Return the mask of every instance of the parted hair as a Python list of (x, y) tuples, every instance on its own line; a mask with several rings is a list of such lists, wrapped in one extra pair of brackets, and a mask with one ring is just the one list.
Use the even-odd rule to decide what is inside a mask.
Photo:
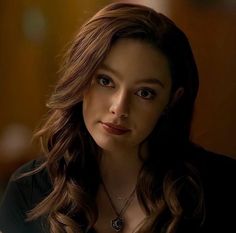
[(180, 86), (185, 91), (177, 101), (170, 101), (157, 123), (151, 134), (144, 140), (148, 142), (149, 155), (143, 159), (143, 167), (139, 173), (136, 190), (139, 203), (146, 213), (146, 217), (140, 226), (137, 232), (142, 233), (175, 233), (184, 226), (184, 222), (189, 221), (200, 224), (204, 209), (203, 193), (198, 173), (194, 166), (184, 161), (190, 149), (190, 131), (195, 99), (198, 91), (198, 74), (197, 69), (189, 42), (184, 33), (167, 17), (145, 6), (126, 3), (113, 3), (106, 6), (81, 26), (65, 55), (58, 81), (47, 105), (49, 109), (47, 118), (35, 134), (35, 138), (40, 140), (44, 157), (44, 161), (34, 173), (42, 169), (47, 169), (52, 183), (52, 190), (28, 215), (28, 221), (46, 216), (50, 233), (69, 233), (88, 232), (94, 225), (98, 216), (98, 211), (95, 200), (100, 180), (100, 175), (98, 163), (99, 149), (86, 128), (84, 122), (82, 114), (83, 94), (90, 84), (94, 74), (115, 42), (123, 38), (130, 38), (143, 41), (152, 45), (154, 49), (161, 51), (167, 59), (171, 73), (172, 83), (172, 95)]

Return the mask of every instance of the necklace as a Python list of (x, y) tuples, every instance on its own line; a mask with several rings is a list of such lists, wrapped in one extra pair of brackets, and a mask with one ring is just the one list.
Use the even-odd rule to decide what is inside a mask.
[(105, 184), (104, 183), (102, 179), (101, 182), (101, 183), (108, 198), (112, 208), (116, 215), (116, 218), (112, 219), (111, 222), (111, 226), (115, 231), (120, 232), (123, 228), (125, 223), (123, 218), (122, 217), (126, 210), (128, 208), (132, 201), (133, 200), (136, 189), (135, 187), (133, 191), (132, 191), (129, 197), (128, 197), (120, 211), (117, 211), (117, 210), (108, 191)]

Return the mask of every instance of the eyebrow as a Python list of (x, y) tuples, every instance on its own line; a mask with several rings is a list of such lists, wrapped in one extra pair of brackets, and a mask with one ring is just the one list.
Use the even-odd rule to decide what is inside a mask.
[[(138, 80), (137, 84), (138, 82), (138, 84), (142, 83), (149, 84), (156, 84), (164, 88), (165, 86), (163, 82), (156, 78), (151, 78), (153, 77), (141, 80)], [(119, 72), (108, 65), (104, 63), (99, 67), (98, 71), (99, 69), (103, 69), (106, 70), (114, 74), (119, 77), (122, 75)]]

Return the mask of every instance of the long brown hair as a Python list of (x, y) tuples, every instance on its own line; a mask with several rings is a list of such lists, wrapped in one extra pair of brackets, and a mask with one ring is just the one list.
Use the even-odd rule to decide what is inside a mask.
[[(151, 44), (162, 52), (168, 60), (172, 78), (172, 94), (179, 87), (184, 87), (184, 92), (180, 99), (174, 104), (170, 103), (158, 122), (155, 128), (147, 140), (149, 144), (149, 156), (145, 159), (143, 168), (138, 177), (137, 192), (138, 199), (147, 216), (138, 232), (143, 233), (160, 232), (173, 233), (180, 229), (186, 219), (197, 223), (202, 213), (203, 207), (203, 198), (201, 186), (197, 172), (191, 164), (185, 162), (185, 157), (189, 152), (189, 142), (190, 126), (194, 107), (194, 103), (198, 89), (198, 72), (188, 40), (184, 34), (170, 19), (145, 6), (125, 3), (113, 3), (103, 8), (81, 27), (73, 41), (66, 55), (62, 70), (62, 74), (47, 105), (49, 109), (48, 117), (35, 136), (40, 139), (45, 157), (45, 161), (36, 171), (47, 168), (52, 184), (52, 190), (49, 195), (34, 208), (28, 215), (28, 221), (43, 216), (47, 216), (50, 233), (68, 232), (66, 233), (86, 232), (93, 227), (97, 219), (98, 215), (95, 199), (98, 190), (100, 173), (97, 162), (98, 148), (85, 127), (82, 115), (82, 108), (83, 94), (89, 85), (94, 73), (110, 50), (112, 45), (121, 38), (131, 38), (144, 41)], [(190, 200), (191, 205), (186, 204), (186, 200)]]

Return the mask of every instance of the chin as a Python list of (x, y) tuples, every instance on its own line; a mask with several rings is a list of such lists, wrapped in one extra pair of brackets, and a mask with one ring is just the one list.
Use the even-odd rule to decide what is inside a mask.
[(114, 148), (118, 146), (117, 144), (108, 139), (109, 140), (104, 139), (106, 140), (102, 140), (101, 136), (98, 140), (95, 139), (96, 144), (103, 150), (105, 150), (109, 151), (114, 150)]
[(119, 149), (123, 147), (124, 145), (124, 143), (119, 142), (115, 140), (113, 139), (115, 138), (109, 137), (105, 137), (101, 135), (97, 137), (94, 137), (94, 140), (96, 143), (102, 150), (107, 151), (113, 151), (117, 148)]

